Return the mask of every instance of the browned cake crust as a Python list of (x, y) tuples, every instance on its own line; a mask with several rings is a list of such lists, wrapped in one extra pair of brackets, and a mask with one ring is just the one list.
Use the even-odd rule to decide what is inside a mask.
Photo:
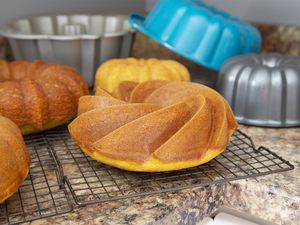
[(8, 119), (4, 117), (0, 116), (0, 175), (0, 203), (9, 197), (18, 190), (19, 187), (26, 177), (28, 173), (30, 161), (29, 154), (26, 150), (22, 135), (19, 129), (13, 122)]
[(188, 69), (183, 65), (173, 60), (165, 60), (152, 58), (148, 59), (126, 58), (120, 59), (113, 59), (109, 60), (101, 65), (98, 69), (96, 73), (94, 86), (95, 90), (99, 87), (111, 93), (117, 90), (117, 94), (120, 93), (118, 89), (123, 89), (125, 87), (119, 84), (126, 82), (126, 86), (129, 87), (128, 83), (134, 84), (134, 82), (139, 83), (151, 80), (183, 81), (190, 81), (190, 75)]
[(122, 82), (121, 82), (112, 94), (115, 98), (125, 101), (129, 101), (130, 95), (131, 93), (138, 84), (138, 83), (131, 81), (124, 81)]
[(78, 98), (89, 93), (88, 88), (86, 84), (81, 77), (80, 73), (73, 69), (65, 66), (47, 64), (41, 61), (30, 62), (22, 61), (8, 62), (4, 61), (0, 61), (0, 115), (10, 118), (14, 122), (20, 127), (31, 125), (36, 130), (42, 130), (47, 124), (65, 122), (71, 119), (76, 115), (78, 104)]
[[(226, 147), (232, 134), (237, 127), (237, 123), (229, 106), (223, 97), (215, 91), (203, 85), (187, 82), (151, 81), (135, 85), (127, 83), (121, 83), (122, 87), (117, 92), (124, 90), (129, 98), (128, 102), (116, 99), (100, 89), (96, 92), (96, 96), (88, 96), (81, 98), (79, 104), (80, 114), (69, 126), (70, 133), (84, 151), (96, 159), (105, 163), (125, 169), (137, 171), (164, 171), (184, 168), (201, 164), (221, 153)], [(127, 92), (134, 86), (130, 93)], [(121, 92), (118, 96), (123, 96)]]

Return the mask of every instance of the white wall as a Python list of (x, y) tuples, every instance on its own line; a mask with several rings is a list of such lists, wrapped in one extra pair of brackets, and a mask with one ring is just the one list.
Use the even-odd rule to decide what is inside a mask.
[[(203, 0), (210, 4), (220, 8), (240, 18), (250, 21), (256, 22), (277, 23), (287, 24), (298, 25), (300, 26), (300, 0)], [(147, 0), (147, 10), (151, 9), (156, 0)]]
[(157, 0), (146, 0), (146, 10), (148, 11), (152, 9), (150, 8), (152, 8), (156, 1)]
[(64, 14), (81, 13), (129, 13), (135, 11), (144, 11), (145, 7), (145, 0), (0, 0), (0, 24), (6, 23), (7, 21), (18, 18), (31, 16), (36, 15)]

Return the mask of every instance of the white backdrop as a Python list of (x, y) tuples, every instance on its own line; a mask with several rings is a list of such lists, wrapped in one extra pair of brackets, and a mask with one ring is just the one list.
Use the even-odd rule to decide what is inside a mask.
[[(298, 25), (300, 26), (300, 0), (205, 0), (205, 2), (220, 8), (227, 11), (236, 16), (250, 21), (256, 22), (277, 23), (287, 24)], [(147, 10), (151, 9), (156, 0), (147, 0)]]
[(10, 20), (23, 17), (38, 15), (62, 14), (83, 13), (129, 13), (133, 11), (145, 11), (145, 0), (0, 0), (0, 25), (5, 23)]

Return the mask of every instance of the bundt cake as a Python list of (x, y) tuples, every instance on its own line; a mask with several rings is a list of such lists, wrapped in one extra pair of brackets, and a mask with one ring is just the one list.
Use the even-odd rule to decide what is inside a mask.
[(176, 170), (196, 166), (207, 162), (221, 153), (226, 147), (231, 136), (237, 127), (233, 114), (229, 106), (222, 96), (210, 88), (199, 84), (187, 82), (149, 81), (135, 86), (131, 92), (128, 102), (116, 99), (103, 90), (98, 88), (95, 96), (85, 96), (79, 99), (79, 115), (69, 126), (70, 134), (79, 145), (84, 152), (100, 162), (126, 170), (133, 171), (154, 172)]
[(28, 174), (30, 161), (29, 154), (26, 149), (23, 139), (22, 135), (18, 127), (10, 120), (4, 117), (0, 116), (0, 175), (0, 203), (7, 199), (16, 192), (21, 184), (25, 179)]
[(71, 68), (64, 66), (49, 64), (39, 61), (32, 62), (20, 61), (10, 62), (0, 61), (0, 115), (9, 118), (19, 126), (23, 134), (28, 134), (52, 128), (65, 123), (76, 116), (78, 101), (80, 97), (89, 93), (87, 86), (81, 77), (79, 72)]
[(146, 59), (142, 59), (129, 58), (125, 59), (113, 59), (108, 61), (100, 66), (96, 73), (95, 84), (95, 90), (99, 87), (111, 93), (115, 91), (121, 81), (132, 81), (140, 83), (150, 80), (159, 80), (182, 81), (190, 81), (190, 76), (188, 71), (186, 67), (176, 61), (170, 60)]

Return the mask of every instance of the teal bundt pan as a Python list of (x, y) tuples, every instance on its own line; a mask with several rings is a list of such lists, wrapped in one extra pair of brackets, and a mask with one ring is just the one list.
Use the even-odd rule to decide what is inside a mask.
[(137, 14), (132, 14), (129, 18), (129, 23), (135, 28), (164, 46), (178, 54), (208, 68), (218, 71), (224, 62), (228, 59), (234, 56), (249, 53), (255, 53), (260, 52), (261, 46), (261, 37), (257, 29), (245, 22), (235, 18), (230, 15), (200, 1), (194, 0), (159, 0), (152, 10), (146, 18)]

